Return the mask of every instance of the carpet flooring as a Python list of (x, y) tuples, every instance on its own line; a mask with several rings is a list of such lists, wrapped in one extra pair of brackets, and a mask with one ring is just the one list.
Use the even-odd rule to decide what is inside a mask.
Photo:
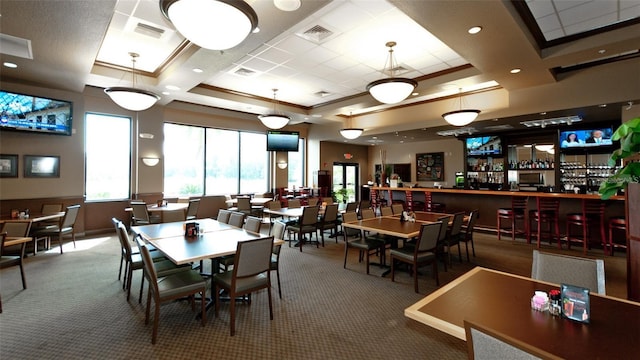
[[(422, 268), (419, 282), (420, 293), (416, 295), (410, 275), (401, 271), (394, 282), (381, 275), (384, 269), (372, 265), (370, 275), (366, 275), (364, 262), (359, 264), (357, 250), (350, 249), (347, 268), (343, 270), (344, 243), (327, 240), (325, 248), (305, 245), (302, 252), (284, 245), (281, 256), (282, 299), (278, 298), (275, 276), (273, 282), (274, 319), (270, 322), (266, 290), (253, 294), (251, 306), (245, 303), (237, 305), (236, 336), (229, 336), (229, 305), (222, 304), (219, 318), (215, 318), (212, 310), (208, 313), (206, 327), (201, 327), (187, 301), (176, 301), (162, 306), (157, 345), (151, 345), (151, 325), (144, 325), (144, 306), (137, 301), (141, 272), (135, 271), (131, 298), (128, 303), (121, 282), (117, 280), (120, 252), (116, 235), (107, 235), (78, 240), (76, 250), (72, 244), (64, 244), (65, 253), (61, 256), (58, 248), (26, 258), (27, 290), (22, 290), (18, 267), (3, 269), (0, 275), (4, 314), (0, 314), (0, 359), (209, 359), (467, 359), (465, 342), (404, 317), (403, 310), (436, 289), (430, 267)], [(477, 265), (530, 276), (532, 246), (523, 242), (497, 241), (495, 235), (476, 233), (476, 257), (469, 263), (454, 259), (453, 268), (445, 273), (440, 263), (441, 286)], [(604, 259), (607, 276), (607, 294), (626, 298), (625, 255), (619, 252), (615, 257), (604, 257), (601, 250), (595, 249), (588, 255)], [(579, 250), (562, 251), (579, 257)], [(542, 249), (557, 252), (552, 246)]]

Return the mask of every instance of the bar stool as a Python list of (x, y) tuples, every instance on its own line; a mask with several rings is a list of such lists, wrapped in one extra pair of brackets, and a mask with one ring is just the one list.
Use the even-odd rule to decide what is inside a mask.
[[(583, 244), (583, 254), (587, 255), (587, 249), (591, 249), (590, 229), (595, 226), (599, 227), (600, 238), (604, 251), (606, 252), (607, 239), (605, 233), (605, 221), (604, 219), (605, 203), (599, 200), (592, 200), (582, 199), (582, 213), (571, 213), (566, 215), (566, 225), (567, 247), (569, 250), (572, 242), (578, 242)], [(571, 235), (571, 228), (577, 226), (582, 228), (582, 235)]]
[(434, 203), (432, 199), (432, 195), (430, 191), (424, 191), (425, 197), (424, 210), (430, 212), (444, 212), (445, 210), (445, 205), (441, 203)]
[[(615, 247), (627, 249), (626, 240), (626, 220), (624, 216), (616, 216), (609, 219), (608, 227), (609, 231), (608, 246), (610, 250), (610, 255), (614, 257), (614, 251)], [(623, 235), (624, 243), (615, 242), (613, 237), (614, 231), (624, 231), (624, 237)]]
[[(515, 241), (516, 234), (523, 234), (530, 244), (529, 223), (527, 218), (528, 210), (528, 197), (516, 196), (511, 196), (511, 208), (499, 208), (497, 211), (497, 220), (498, 240), (500, 240), (502, 232), (510, 233), (512, 237), (512, 241)], [(508, 221), (511, 226), (511, 231), (502, 228), (502, 221)], [(523, 230), (517, 230), (517, 222), (522, 220)]]
[[(540, 248), (540, 243), (543, 236), (544, 235), (542, 225), (544, 223), (548, 224), (548, 228), (549, 242), (551, 245), (553, 238), (556, 238), (558, 243), (558, 248), (561, 248), (559, 225), (559, 200), (555, 198), (548, 198), (536, 197), (536, 209), (529, 211), (529, 235), (527, 240), (529, 244), (530, 242), (531, 235), (535, 235), (537, 239), (537, 248)], [(537, 222), (537, 225), (535, 234), (531, 225), (532, 220), (533, 221)]]

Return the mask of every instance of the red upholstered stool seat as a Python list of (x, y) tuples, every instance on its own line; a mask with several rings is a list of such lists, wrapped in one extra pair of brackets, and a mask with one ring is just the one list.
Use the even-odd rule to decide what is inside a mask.
[[(625, 217), (622, 216), (618, 217), (613, 217), (609, 219), (609, 223), (608, 225), (609, 231), (608, 246), (610, 250), (609, 254), (613, 257), (615, 248), (622, 248), (627, 249), (626, 232), (626, 221)], [(614, 238), (614, 233), (615, 235), (617, 231), (618, 235)], [(622, 234), (619, 233), (622, 232)]]
[[(594, 232), (592, 229), (598, 229), (601, 244), (606, 252), (607, 240), (605, 233), (605, 223), (604, 219), (605, 203), (599, 200), (592, 200), (582, 199), (582, 213), (571, 213), (566, 215), (566, 225), (567, 247), (570, 249), (572, 242), (582, 243), (583, 247), (583, 254), (587, 254), (587, 249), (591, 249), (592, 236)], [(580, 234), (572, 234), (571, 231), (576, 226), (581, 228)]]
[[(516, 234), (523, 234), (527, 240), (529, 237), (529, 231), (527, 217), (528, 197), (515, 196), (511, 198), (511, 208), (499, 208), (497, 211), (497, 219), (496, 226), (498, 233), (498, 240), (500, 240), (502, 232), (505, 232), (512, 235), (512, 241), (515, 241)], [(503, 229), (502, 221), (508, 221), (510, 228)], [(522, 229), (518, 229), (518, 221), (522, 222)]]

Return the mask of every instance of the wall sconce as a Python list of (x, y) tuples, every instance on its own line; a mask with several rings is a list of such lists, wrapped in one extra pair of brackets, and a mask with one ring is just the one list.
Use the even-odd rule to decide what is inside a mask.
[(277, 166), (278, 168), (283, 170), (287, 168), (288, 164), (288, 163), (284, 161), (281, 161), (277, 163)]
[(144, 164), (150, 167), (156, 166), (159, 162), (160, 160), (159, 158), (147, 157), (143, 157), (142, 160)]

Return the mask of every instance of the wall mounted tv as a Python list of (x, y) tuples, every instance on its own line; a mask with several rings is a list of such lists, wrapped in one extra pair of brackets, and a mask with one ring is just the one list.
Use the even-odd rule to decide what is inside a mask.
[(298, 151), (299, 137), (299, 132), (295, 131), (287, 131), (269, 130), (267, 133), (267, 151), (277, 151), (296, 152)]
[(0, 129), (62, 135), (71, 135), (72, 131), (72, 102), (35, 96), (8, 92), (0, 89)]
[(467, 155), (476, 156), (498, 156), (502, 155), (502, 149), (501, 138), (498, 136), (481, 136), (479, 137), (472, 137), (466, 139), (466, 143)]
[(560, 148), (565, 149), (585, 148), (604, 147), (613, 145), (611, 138), (613, 134), (613, 127), (598, 127), (596, 128), (592, 128), (579, 130), (573, 129), (571, 130), (561, 131), (559, 140)]

